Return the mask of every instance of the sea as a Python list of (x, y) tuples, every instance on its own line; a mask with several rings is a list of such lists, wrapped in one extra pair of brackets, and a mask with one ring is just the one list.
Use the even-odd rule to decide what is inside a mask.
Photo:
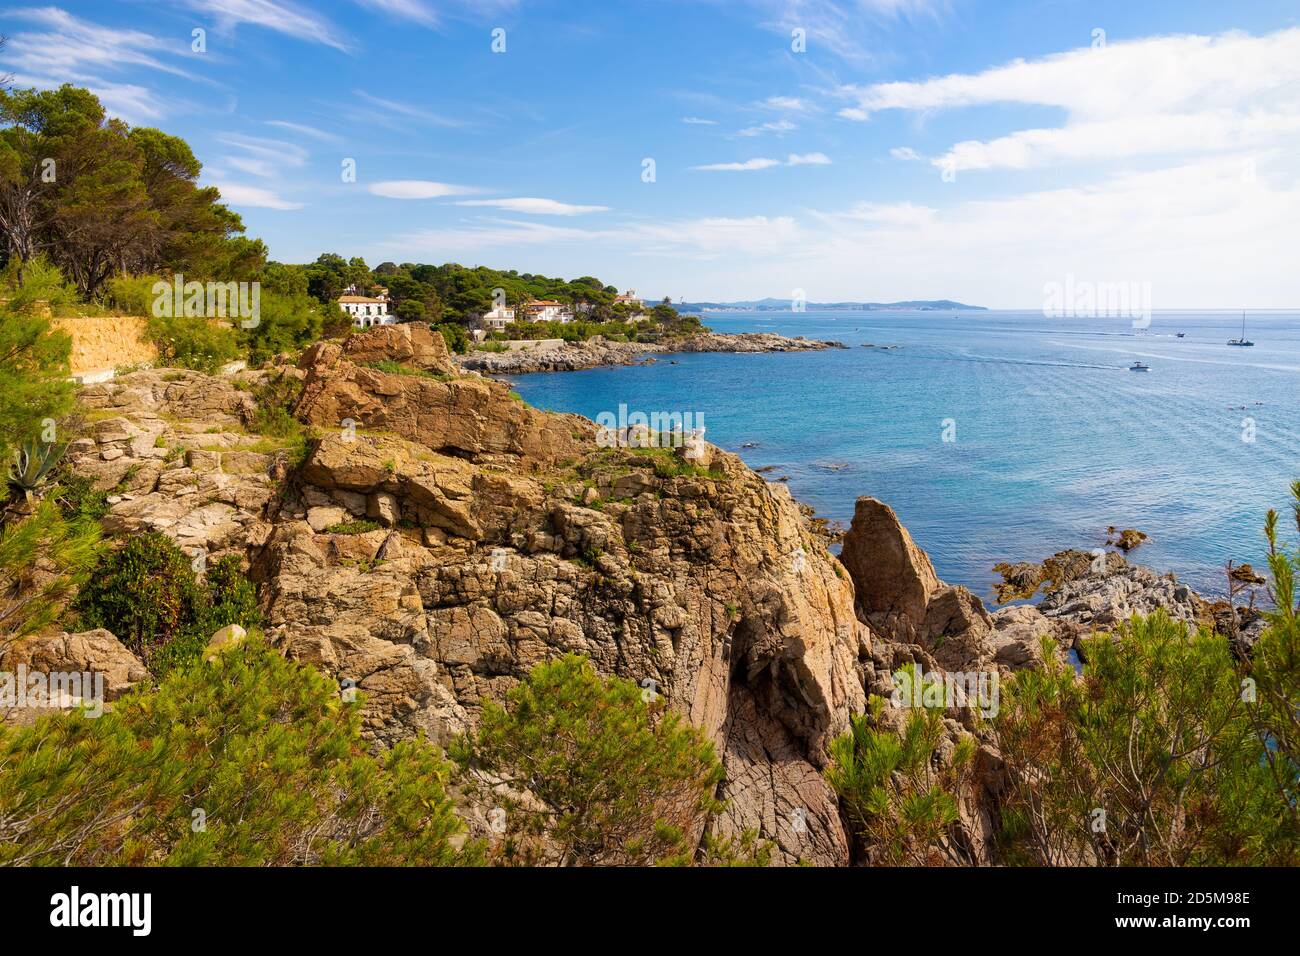
[(703, 322), (718, 332), (772, 332), (843, 342), (848, 348), (799, 353), (657, 355), (655, 364), (516, 376), (513, 385), (533, 406), (595, 418), (602, 413), (690, 413), (710, 442), (737, 454), (827, 518), (849, 524), (857, 496), (870, 495), (891, 505), (947, 582), (965, 584), (989, 601), (997, 562), (1039, 561), (1062, 549), (1105, 547), (1108, 527), (1138, 529), (1149, 536), (1129, 559), (1176, 575), (1206, 595), (1224, 593), (1226, 561), (1265, 567), (1264, 519), (1270, 507), (1282, 512), (1281, 526), (1294, 547), (1297, 535), (1288, 488), (1300, 475), (1300, 312), (1250, 312), (1245, 316), (1250, 349), (1226, 345), (1241, 334), (1241, 312), (1156, 311), (1148, 318), (1047, 318), (1040, 312), (996, 311), (704, 312)]

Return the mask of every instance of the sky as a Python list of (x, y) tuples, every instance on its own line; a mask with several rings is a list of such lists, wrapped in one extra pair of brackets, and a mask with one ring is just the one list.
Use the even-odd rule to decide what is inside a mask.
[(203, 174), (279, 261), (307, 262), (324, 252), (395, 262), (455, 262), (569, 277), (590, 275), (648, 296), (701, 301), (805, 296), (809, 302), (948, 298), (995, 308), (1040, 308), (1052, 283), (1149, 283), (1153, 308), (1292, 308), (1300, 305), (1300, 5), (1293, 0), (752, 0), (173, 0), (66, 0), (58, 5), (0, 7), (0, 68), (19, 86), (84, 85), (97, 92), (113, 116), (185, 137), (205, 166)]

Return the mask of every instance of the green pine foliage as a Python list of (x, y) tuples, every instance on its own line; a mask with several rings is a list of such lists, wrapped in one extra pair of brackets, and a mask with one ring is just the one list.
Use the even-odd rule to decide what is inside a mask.
[(0, 530), (0, 635), (9, 638), (31, 634), (53, 624), (67, 601), (86, 581), (102, 550), (98, 521), (78, 517), (66, 518), (55, 499), (49, 498), (38, 504), (30, 515), (10, 522)]
[(250, 639), (195, 667), (172, 672), (154, 689), (137, 688), (97, 719), (76, 712), (45, 716), (25, 728), (0, 727), (0, 864), (104, 866), (121, 865), (253, 866), (282, 865), (470, 865), (482, 859), (478, 844), (467, 841), (446, 791), (452, 766), (423, 739), (406, 740), (379, 756), (370, 756), (360, 736), (360, 703), (341, 702), (338, 685), (309, 666), (289, 662), (259, 640)]
[[(505, 834), (494, 850), (496, 861), (506, 864), (542, 864), (566, 866), (680, 864), (695, 860), (694, 845), (711, 815), (722, 808), (714, 796), (723, 772), (711, 746), (696, 729), (665, 709), (661, 698), (645, 701), (642, 690), (626, 680), (601, 677), (586, 659), (570, 655), (538, 666), (508, 696), (506, 707), (486, 702), (477, 733), (459, 739), (450, 751), (453, 758), (481, 780), (480, 803), (504, 810)], [(720, 849), (717, 856), (737, 858), (753, 847), (753, 837), (745, 847)]]
[[(1263, 753), (1282, 813), (1287, 817), (1293, 840), (1300, 831), (1300, 599), (1295, 584), (1300, 568), (1300, 537), (1289, 553), (1279, 534), (1277, 512), (1269, 511), (1265, 527), (1268, 544), (1273, 610), (1269, 616), (1269, 626), (1260, 637), (1242, 667), (1243, 688), (1254, 691), (1257, 705), (1249, 710), (1258, 737), (1269, 742)], [(1300, 535), (1300, 480), (1291, 485), (1293, 520)]]
[(1161, 611), (1149, 617), (1132, 619), (1112, 634), (1100, 634), (1084, 641), (1082, 679), (1047, 646), (1044, 669), (1022, 671), (1005, 683), (997, 730), (1008, 778), (1003, 803), (1003, 854), (1009, 862), (1036, 865), (1205, 865), (1295, 863), (1300, 846), (1292, 807), (1276, 798), (1265, 740), (1255, 728), (1250, 703), (1224, 638), (1204, 630), (1193, 633)]
[[(974, 739), (964, 736), (946, 757), (939, 754), (945, 731), (941, 711), (920, 707), (909, 709), (900, 732), (884, 720), (885, 700), (872, 696), (867, 713), (851, 718), (851, 731), (832, 741), (826, 778), (839, 797), (849, 821), (868, 858), (876, 865), (925, 865), (966, 862), (950, 830), (959, 818), (957, 796), (969, 773), (975, 751)], [(905, 667), (916, 677), (915, 664)]]
[(16, 447), (41, 439), (49, 421), (58, 420), (73, 406), (73, 387), (68, 378), (71, 340), (65, 333), (51, 331), (49, 321), (42, 317), (11, 312), (0, 313), (0, 460), (7, 466)]

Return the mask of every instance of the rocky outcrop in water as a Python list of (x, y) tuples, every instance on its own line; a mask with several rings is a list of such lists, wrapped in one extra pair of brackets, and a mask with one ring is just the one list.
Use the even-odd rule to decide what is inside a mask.
[(722, 334), (709, 332), (653, 343), (612, 342), (599, 336), (588, 341), (549, 347), (540, 345), (527, 349), (500, 352), (474, 351), (454, 358), (461, 368), (492, 374), (519, 374), (556, 371), (573, 371), (605, 366), (630, 365), (652, 361), (652, 355), (691, 352), (750, 353), (767, 352), (812, 351), (844, 347), (839, 343), (818, 341), (769, 333)]

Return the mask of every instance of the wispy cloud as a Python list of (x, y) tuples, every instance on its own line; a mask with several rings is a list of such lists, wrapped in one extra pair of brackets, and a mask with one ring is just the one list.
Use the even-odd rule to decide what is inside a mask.
[(738, 131), (737, 136), (752, 137), (771, 132), (779, 135), (797, 129), (797, 125), (787, 120), (777, 120), (749, 127)]
[(830, 165), (833, 161), (823, 153), (813, 152), (804, 154), (789, 154), (785, 161), (771, 158), (756, 158), (739, 162), (728, 162), (694, 166), (692, 169), (700, 171), (756, 171), (781, 166)]
[(327, 19), (286, 0), (183, 0), (188, 7), (213, 18), (219, 29), (232, 30), (243, 24), (258, 26), (291, 37), (332, 47), (343, 52), (349, 52), (349, 48), (336, 29)]
[(371, 183), (367, 188), (370, 193), (382, 197), (405, 200), (423, 200), (470, 194), (481, 191), (476, 188), (426, 180), (394, 180)]
[(434, 9), (421, 0), (355, 0), (362, 6), (388, 14), (398, 18), (408, 20), (428, 26), (432, 26), (438, 24), (438, 17)]
[(718, 163), (694, 166), (693, 169), (700, 171), (753, 171), (765, 169), (781, 165), (780, 161), (768, 158), (756, 158), (745, 161)]
[(895, 147), (890, 149), (890, 154), (893, 158), (905, 161), (922, 161), (923, 157), (915, 150), (910, 147)]
[(397, 125), (392, 123), (393, 118), (399, 118), (404, 121), (413, 120), (434, 125), (448, 127), (458, 127), (464, 125), (459, 121), (448, 118), (416, 106), (390, 99), (373, 95), (363, 90), (354, 90), (355, 95), (372, 108), (361, 114), (371, 122), (377, 121), (373, 109), (377, 109), (388, 115), (386, 119), (380, 118), (388, 125)]
[(123, 82), (111, 76), (133, 68), (151, 70), (177, 77), (194, 78), (174, 61), (186, 47), (139, 30), (103, 26), (74, 16), (56, 7), (14, 9), (7, 12), (14, 20), (33, 24), (39, 29), (14, 32), (7, 46), (4, 67), (13, 71), (16, 85), (50, 89), (67, 82), (83, 84), (99, 97), (111, 114), (133, 122), (160, 119), (176, 101), (175, 95), (165, 98), (138, 82)]
[(264, 124), (318, 140), (324, 142), (336, 143), (341, 141), (341, 137), (335, 134), (318, 129), (304, 124), (282, 120), (266, 120)]
[(692, 116), (682, 117), (682, 123), (693, 125), (718, 125), (716, 120), (709, 119)]
[(234, 206), (258, 207), (279, 210), (294, 210), (302, 208), (305, 204), (286, 200), (275, 192), (264, 187), (218, 182), (217, 186), (224, 201)]
[(571, 204), (545, 198), (521, 197), (517, 198), (483, 199), (458, 201), (455, 205), (468, 206), (490, 207), (512, 212), (541, 215), (573, 216), (591, 213), (608, 211), (609, 207), (601, 205), (585, 205)]
[(756, 9), (763, 27), (788, 37), (794, 29), (803, 30), (810, 50), (821, 47), (842, 58), (854, 61), (867, 61), (874, 58), (874, 50), (866, 38), (879, 37), (881, 26), (898, 21), (937, 20), (949, 10), (948, 0), (748, 0), (749, 6)]

